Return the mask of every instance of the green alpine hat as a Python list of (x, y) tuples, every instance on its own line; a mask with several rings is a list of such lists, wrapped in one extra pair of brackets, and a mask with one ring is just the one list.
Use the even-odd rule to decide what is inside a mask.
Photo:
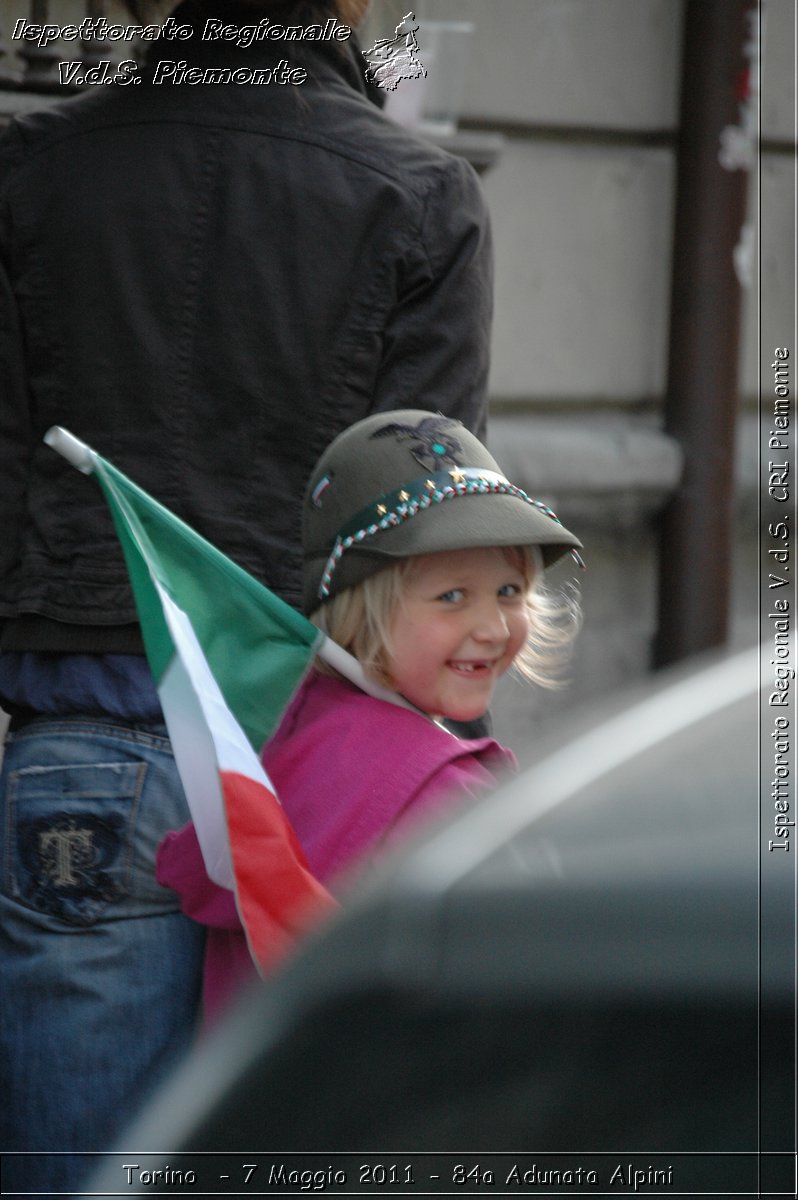
[(571, 550), (575, 555), (581, 541), (561, 525), (550, 509), (510, 483), (480, 441), (456, 420), (421, 410), (403, 410), (372, 415), (348, 428), (331, 443), (313, 470), (303, 503), (304, 607), (308, 614), (332, 596), (390, 565), (395, 559), (449, 550), (488, 546), (538, 546), (547, 567)]

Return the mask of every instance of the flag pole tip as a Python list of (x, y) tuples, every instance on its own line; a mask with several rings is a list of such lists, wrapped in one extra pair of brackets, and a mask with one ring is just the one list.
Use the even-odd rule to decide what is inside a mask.
[(44, 436), (43, 440), (47, 445), (68, 460), (72, 465), (85, 474), (93, 473), (95, 465), (93, 451), (84, 443), (60, 426), (52, 426)]

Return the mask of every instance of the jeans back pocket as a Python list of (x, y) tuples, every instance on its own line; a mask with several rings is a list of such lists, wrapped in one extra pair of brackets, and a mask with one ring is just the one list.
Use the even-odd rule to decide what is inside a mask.
[(84, 926), (95, 922), (106, 908), (127, 894), (132, 848), (132, 839), (147, 763), (108, 763), (80, 765), (28, 766), (9, 772), (5, 867), (8, 891), (16, 900), (30, 908), (73, 925)]

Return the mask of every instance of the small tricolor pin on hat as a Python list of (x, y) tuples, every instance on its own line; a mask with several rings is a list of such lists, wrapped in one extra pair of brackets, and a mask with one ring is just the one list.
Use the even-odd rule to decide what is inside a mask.
[(311, 500), (313, 505), (317, 508), (321, 507), (322, 496), (330, 485), (332, 481), (330, 475), (324, 475), (314, 488), (311, 494)]

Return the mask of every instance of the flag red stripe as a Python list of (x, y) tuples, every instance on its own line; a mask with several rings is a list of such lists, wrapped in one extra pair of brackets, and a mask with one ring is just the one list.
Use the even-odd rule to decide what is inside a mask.
[(267, 969), (290, 948), (296, 938), (337, 906), (330, 894), (312, 875), (299, 841), (276, 798), (262, 783), (235, 772), (221, 771), (221, 778), (236, 884), (239, 913), (248, 937), (251, 952), (261, 970)]

